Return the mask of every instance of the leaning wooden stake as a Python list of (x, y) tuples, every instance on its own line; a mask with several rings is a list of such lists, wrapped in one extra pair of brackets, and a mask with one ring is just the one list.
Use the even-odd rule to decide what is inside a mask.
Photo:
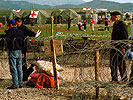
[(55, 44), (53, 38), (53, 16), (51, 16), (52, 21), (51, 26), (51, 37), (52, 37), (50, 42), (51, 48), (51, 54), (53, 67), (54, 73), (54, 80), (56, 89), (59, 89), (58, 76), (57, 76), (56, 63), (56, 57), (55, 48)]
[[(95, 80), (98, 81), (99, 81), (99, 50), (97, 49), (95, 53)], [(99, 92), (99, 88), (97, 83), (96, 86), (96, 99), (98, 100), (99, 98), (99, 94), (100, 96)]]

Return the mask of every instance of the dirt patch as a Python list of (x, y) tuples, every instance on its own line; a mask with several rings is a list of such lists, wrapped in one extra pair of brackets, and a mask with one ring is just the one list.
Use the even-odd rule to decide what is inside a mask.
[[(62, 78), (63, 84), (61, 85), (59, 90), (53, 88), (49, 88), (39, 89), (25, 86), (26, 81), (24, 84), (24, 87), (23, 88), (19, 88), (14, 90), (5, 89), (12, 84), (12, 82), (9, 70), (8, 62), (6, 61), (2, 67), (2, 63), (0, 67), (1, 68), (0, 73), (0, 100), (34, 100), (32, 99), (37, 100), (71, 100), (73, 92), (74, 92), (74, 89), (76, 85), (76, 83), (74, 83), (73, 74), (73, 73), (75, 69), (76, 68), (64, 67), (64, 71), (60, 73), (60, 75)], [(5, 65), (7, 66), (4, 66)]]

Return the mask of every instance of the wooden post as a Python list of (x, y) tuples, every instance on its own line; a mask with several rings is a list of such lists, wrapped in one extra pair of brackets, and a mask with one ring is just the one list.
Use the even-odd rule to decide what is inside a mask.
[(52, 15), (51, 18), (51, 31), (52, 41), (53, 39), (53, 26), (54, 22), (53, 24), (54, 19)]
[(51, 35), (52, 37), (50, 42), (51, 48), (51, 54), (53, 67), (54, 73), (54, 80), (56, 89), (59, 89), (58, 76), (57, 76), (56, 63), (56, 57), (55, 48), (55, 44), (53, 38), (53, 16), (51, 16), (52, 21), (51, 26)]
[[(95, 80), (98, 81), (99, 81), (99, 50), (97, 49), (95, 53)], [(97, 83), (96, 86), (96, 99), (98, 100), (100, 95), (99, 92), (99, 88)]]

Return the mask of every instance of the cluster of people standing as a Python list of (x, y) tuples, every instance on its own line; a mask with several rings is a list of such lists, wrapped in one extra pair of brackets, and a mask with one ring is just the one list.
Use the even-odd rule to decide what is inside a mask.
[[(82, 25), (84, 28), (83, 30), (86, 31), (87, 31), (87, 22), (85, 18), (83, 21), (83, 23), (79, 21), (77, 24), (78, 26), (78, 28), (81, 32), (82, 30)], [(95, 22), (93, 18), (92, 17), (90, 22), (91, 30), (93, 33), (94, 31), (94, 26)]]
[[(82, 31), (86, 31), (87, 29), (87, 20), (85, 18), (83, 21), (79, 20), (77, 24), (79, 30)], [(91, 16), (90, 20), (89, 24), (90, 22), (91, 31), (94, 32), (95, 27), (94, 29), (95, 22), (93, 18)], [(106, 19), (105, 17), (104, 22), (105, 26), (104, 30), (108, 30), (109, 32), (109, 22), (110, 22), (107, 17)], [(71, 25), (71, 21), (75, 18), (68, 17), (67, 22), (68, 26), (67, 30), (70, 30)], [(85, 29), (82, 29), (82, 25), (84, 28)]]
[[(77, 25), (79, 30), (82, 31), (82, 30), (85, 31), (87, 30), (87, 22), (85, 18), (83, 21), (84, 22), (78, 21)], [(75, 18), (71, 18), (69, 16), (67, 22), (68, 26), (68, 30), (70, 30), (71, 25), (71, 21)], [(93, 30), (94, 32), (94, 26), (95, 22), (93, 18), (91, 18), (90, 24), (92, 32)], [(82, 25), (84, 28), (85, 29), (82, 29)]]

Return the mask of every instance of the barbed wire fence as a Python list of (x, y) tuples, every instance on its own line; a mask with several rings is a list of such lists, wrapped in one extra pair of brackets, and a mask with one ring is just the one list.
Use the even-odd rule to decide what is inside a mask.
[[(67, 72), (68, 76), (64, 76), (67, 74), (61, 74), (61, 76), (66, 84), (67, 87), (67, 83), (72, 83), (75, 88), (72, 98), (72, 100), (95, 100), (96, 93), (95, 91), (97, 87), (101, 90), (99, 90), (100, 95), (99, 99), (102, 100), (114, 100), (119, 97), (123, 96), (127, 98), (133, 98), (133, 88), (127, 86), (129, 82), (128, 82), (124, 84), (113, 84), (109, 81), (111, 81), (110, 59), (110, 53), (111, 49), (115, 49), (117, 51), (121, 54), (122, 54), (121, 50), (118, 49), (117, 46), (124, 47), (122, 48), (128, 49), (131, 47), (129, 46), (132, 42), (131, 40), (121, 41), (123, 40), (117, 41), (106, 41), (86, 40), (80, 39), (74, 40), (70, 40), (66, 38), (66, 39), (63, 40), (63, 49), (64, 51), (62, 55), (57, 55), (57, 63), (61, 65), (65, 68), (70, 70), (70, 72)], [(41, 39), (33, 41), (29, 41), (27, 45), (28, 45), (27, 60), (28, 65), (29, 65), (33, 62), (38, 59), (42, 59), (44, 60), (51, 61), (51, 57), (50, 56), (45, 54), (45, 51), (42, 50), (45, 45), (44, 46), (44, 41), (48, 41), (52, 38), (48, 37), (50, 38)], [(0, 54), (0, 64), (3, 75), (1, 78), (4, 77), (9, 77), (9, 70), (7, 70), (8, 64), (8, 58), (6, 50), (6, 45), (5, 45), (1, 47)], [(98, 49), (99, 51), (99, 81), (95, 81), (95, 50)], [(131, 60), (126, 60), (127, 70), (128, 74), (127, 72), (128, 80), (130, 75), (132, 62)], [(120, 80), (121, 80), (120, 75), (118, 75), (119, 79)]]

